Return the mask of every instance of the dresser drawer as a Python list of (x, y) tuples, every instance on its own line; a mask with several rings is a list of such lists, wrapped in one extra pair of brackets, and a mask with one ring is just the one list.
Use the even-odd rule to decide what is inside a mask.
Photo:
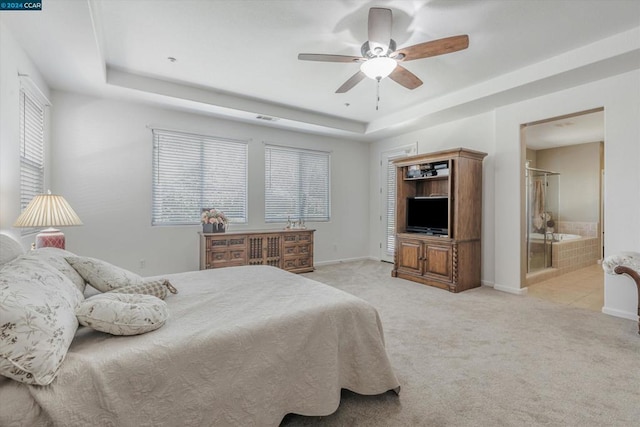
[(230, 249), (228, 250), (212, 250), (207, 253), (207, 263), (210, 268), (216, 268), (226, 266), (245, 265), (246, 261), (246, 251), (243, 249)]
[(284, 236), (284, 243), (285, 245), (289, 244), (306, 243), (311, 243), (312, 241), (312, 234), (310, 233), (300, 233), (298, 234), (289, 234)]
[(295, 271), (301, 269), (311, 271), (312, 269), (312, 261), (310, 257), (295, 257), (293, 258), (285, 258), (283, 262), (283, 269), (291, 271)]
[(246, 244), (246, 237), (242, 236), (238, 237), (218, 238), (207, 237), (206, 250), (211, 250), (231, 248), (236, 247), (240, 247), (244, 248)]
[(292, 257), (297, 257), (301, 255), (308, 256), (311, 252), (311, 244), (289, 244), (285, 243), (284, 248), (284, 252), (283, 254), (285, 258)]

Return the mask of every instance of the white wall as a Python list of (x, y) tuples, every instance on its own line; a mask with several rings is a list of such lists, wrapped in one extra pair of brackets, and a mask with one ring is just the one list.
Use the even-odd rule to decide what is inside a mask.
[[(199, 269), (199, 226), (151, 227), (152, 134), (149, 125), (171, 129), (184, 130), (229, 138), (249, 140), (249, 223), (245, 225), (232, 224), (232, 230), (278, 228), (285, 225), (264, 224), (264, 141), (285, 145), (331, 151), (331, 222), (306, 223), (308, 227), (316, 229), (314, 250), (316, 263), (367, 256), (368, 233), (368, 146), (362, 143), (262, 127), (145, 105), (53, 91), (54, 102), (52, 143), (54, 147), (52, 179), (55, 187), (64, 195), (86, 225), (65, 229), (68, 249), (74, 252), (103, 259), (143, 275), (150, 275)], [(146, 265), (141, 269), (139, 261), (144, 259)]]
[(537, 151), (536, 159), (538, 168), (559, 172), (559, 210), (553, 214), (561, 221), (586, 222), (599, 223), (600, 209), (600, 143), (595, 141), (590, 143), (580, 144), (541, 150)]
[(382, 152), (410, 144), (418, 144), (418, 154), (427, 153), (451, 148), (462, 147), (484, 152), (488, 154), (483, 163), (483, 182), (482, 271), (481, 275), (483, 283), (490, 285), (494, 283), (494, 261), (493, 257), (494, 249), (494, 177), (494, 114), (490, 112), (413, 132), (376, 142), (371, 144), (369, 155), (370, 181), (370, 212), (369, 216), (370, 228), (369, 255), (374, 258), (380, 258), (380, 249), (379, 244), (385, 240), (385, 231), (380, 220), (380, 196), (380, 156)]
[[(495, 280), (496, 288), (516, 293), (521, 291), (520, 274), (521, 240), (513, 236), (521, 236), (520, 220), (521, 216), (521, 169), (520, 124), (526, 123), (600, 107), (604, 107), (605, 121), (605, 256), (622, 251), (640, 251), (640, 199), (638, 191), (640, 184), (640, 101), (640, 70), (627, 73), (500, 108), (496, 110), (495, 201)], [(617, 276), (605, 276), (605, 305), (602, 312), (636, 320), (637, 298), (635, 286), (629, 278)]]
[[(28, 74), (33, 83), (49, 98), (49, 88), (36, 68), (0, 19), (0, 230), (19, 238), (20, 234), (20, 229), (12, 229), (12, 225), (20, 214), (20, 153), (19, 104), (20, 80), (18, 74)], [(45, 108), (45, 188), (49, 183), (48, 174), (50, 169), (47, 167), (49, 163), (49, 133), (50, 119), (49, 108)], [(34, 236), (28, 236), (23, 239), (23, 243), (27, 249)]]

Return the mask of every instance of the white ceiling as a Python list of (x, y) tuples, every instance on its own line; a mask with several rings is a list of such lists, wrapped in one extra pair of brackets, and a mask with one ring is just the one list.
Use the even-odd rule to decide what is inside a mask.
[(559, 118), (525, 126), (525, 139), (527, 148), (536, 150), (553, 148), (563, 146), (605, 141), (604, 126), (604, 110), (582, 114)]
[[(630, 70), (640, 68), (640, 0), (423, 0), (381, 1), (347, 0), (242, 0), (184, 1), (50, 0), (43, 3), (43, 12), (3, 12), (0, 17), (35, 62), (52, 88), (148, 102), (262, 124), (364, 140), (373, 140), (465, 114), (479, 113), (501, 105)], [(376, 82), (367, 78), (346, 94), (334, 94), (335, 90), (359, 69), (357, 64), (297, 61), (297, 53), (360, 54), (360, 46), (367, 39), (367, 11), (373, 6), (393, 9), (393, 38), (399, 47), (460, 34), (469, 34), (470, 48), (456, 53), (402, 63), (425, 82), (412, 92), (387, 78), (380, 83), (380, 110), (376, 110)], [(279, 119), (273, 122), (257, 122), (258, 114)]]

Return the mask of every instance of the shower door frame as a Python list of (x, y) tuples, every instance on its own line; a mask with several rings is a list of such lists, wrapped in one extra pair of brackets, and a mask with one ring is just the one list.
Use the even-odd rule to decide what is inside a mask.
[[(526, 217), (525, 222), (526, 227), (525, 232), (526, 266), (526, 270), (525, 275), (532, 273), (531, 268), (531, 242), (530, 234), (533, 226), (532, 219), (530, 201), (531, 200), (530, 189), (532, 182), (529, 181), (541, 175), (545, 177), (543, 178), (544, 198), (544, 207), (543, 211), (547, 211), (547, 192), (550, 176), (560, 176), (559, 172), (551, 171), (537, 168), (529, 167), (526, 161), (525, 166), (525, 213)], [(553, 239), (548, 240), (546, 230), (543, 234), (544, 262), (544, 267), (536, 271), (541, 271), (552, 267), (552, 249), (551, 245)], [(531, 172), (541, 174), (537, 176), (533, 176)], [(559, 212), (556, 212), (556, 216), (559, 218)], [(549, 261), (547, 264), (547, 258)]]

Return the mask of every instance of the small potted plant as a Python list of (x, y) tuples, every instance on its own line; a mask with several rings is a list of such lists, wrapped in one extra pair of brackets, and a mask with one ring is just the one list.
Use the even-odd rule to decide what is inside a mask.
[(203, 226), (203, 233), (210, 233), (225, 232), (229, 221), (225, 214), (221, 211), (212, 207), (211, 209), (202, 209), (201, 222)]

